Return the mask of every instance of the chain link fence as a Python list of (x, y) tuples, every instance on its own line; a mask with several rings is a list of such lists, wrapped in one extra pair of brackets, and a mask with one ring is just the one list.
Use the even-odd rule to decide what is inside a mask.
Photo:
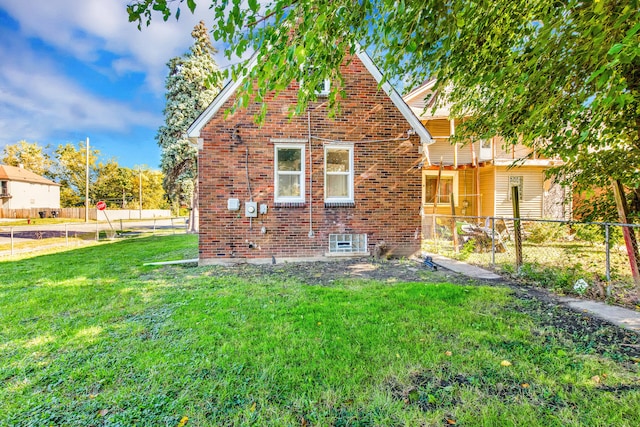
[(39, 251), (50, 248), (63, 247), (77, 247), (105, 240), (112, 240), (124, 237), (130, 237), (142, 235), (187, 233), (188, 229), (187, 219), (183, 217), (161, 218), (142, 220), (117, 220), (109, 222), (100, 222), (88, 223), (80, 222), (22, 225), (16, 226), (6, 225), (0, 226), (0, 256), (9, 256), (21, 253)]
[(435, 253), (501, 272), (528, 277), (551, 287), (558, 287), (570, 293), (580, 293), (585, 291), (580, 280), (592, 285), (590, 291), (601, 297), (610, 297), (614, 285), (618, 292), (627, 293), (632, 291), (634, 286), (634, 274), (629, 254), (639, 256), (640, 224), (594, 223), (555, 220), (525, 219), (486, 217), (458, 217), (424, 214), (422, 220), (423, 239), (422, 246), (423, 254)]

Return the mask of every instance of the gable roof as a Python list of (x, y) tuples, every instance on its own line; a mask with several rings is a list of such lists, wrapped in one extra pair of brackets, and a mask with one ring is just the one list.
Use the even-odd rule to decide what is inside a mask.
[(449, 118), (450, 114), (450, 109), (449, 105), (444, 105), (439, 107), (433, 112), (433, 107), (435, 103), (437, 92), (433, 90), (436, 83), (436, 79), (429, 79), (419, 86), (410, 91), (408, 94), (403, 97), (404, 101), (408, 104), (415, 115), (422, 119), (445, 118)]
[(17, 167), (5, 165), (0, 165), (0, 180), (4, 180), (18, 182), (22, 182), (42, 184), (49, 185), (59, 186), (61, 185), (50, 180), (25, 169), (21, 167)]
[[(242, 83), (242, 79), (228, 82), (212, 102), (200, 115), (192, 124), (187, 131), (188, 138), (199, 138), (201, 130), (209, 121), (230, 98), (236, 91)], [(423, 144), (430, 144), (434, 142), (430, 134), (416, 115), (399, 94), (386, 80), (381, 86), (396, 107), (401, 113), (418, 136)], [(356, 55), (376, 81), (380, 85), (383, 79), (382, 73), (373, 62), (369, 55), (358, 45), (356, 51)], [(246, 69), (251, 70), (257, 63), (257, 52), (250, 60)]]

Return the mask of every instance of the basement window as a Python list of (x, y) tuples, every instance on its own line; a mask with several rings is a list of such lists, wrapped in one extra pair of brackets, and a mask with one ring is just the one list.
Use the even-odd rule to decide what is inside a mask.
[(367, 253), (367, 234), (329, 234), (329, 254)]

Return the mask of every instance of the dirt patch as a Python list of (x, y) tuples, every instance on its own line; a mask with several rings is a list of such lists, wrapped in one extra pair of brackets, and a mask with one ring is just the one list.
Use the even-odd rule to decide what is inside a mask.
[(216, 274), (237, 274), (245, 277), (274, 276), (281, 278), (291, 278), (314, 286), (331, 286), (338, 281), (359, 280), (374, 280), (391, 283), (398, 282), (447, 282), (469, 285), (506, 286), (513, 290), (515, 298), (512, 309), (525, 313), (536, 322), (538, 333), (545, 335), (546, 339), (563, 341), (584, 353), (593, 353), (606, 356), (618, 361), (640, 362), (640, 334), (617, 326), (583, 312), (575, 311), (561, 302), (552, 294), (542, 289), (538, 289), (507, 280), (489, 281), (476, 280), (442, 269), (434, 271), (428, 268), (419, 260), (377, 260), (368, 258), (325, 262), (289, 263), (270, 265), (252, 265), (244, 264), (232, 267), (216, 267)]

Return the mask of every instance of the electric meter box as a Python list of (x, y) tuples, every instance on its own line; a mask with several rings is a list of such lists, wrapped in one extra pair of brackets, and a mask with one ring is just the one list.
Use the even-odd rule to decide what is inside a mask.
[(257, 202), (254, 202), (248, 201), (246, 202), (245, 203), (245, 216), (248, 217), (257, 217), (258, 215), (258, 209)]
[(229, 211), (238, 211), (240, 208), (240, 203), (239, 199), (235, 198), (229, 198), (227, 203), (227, 207)]

